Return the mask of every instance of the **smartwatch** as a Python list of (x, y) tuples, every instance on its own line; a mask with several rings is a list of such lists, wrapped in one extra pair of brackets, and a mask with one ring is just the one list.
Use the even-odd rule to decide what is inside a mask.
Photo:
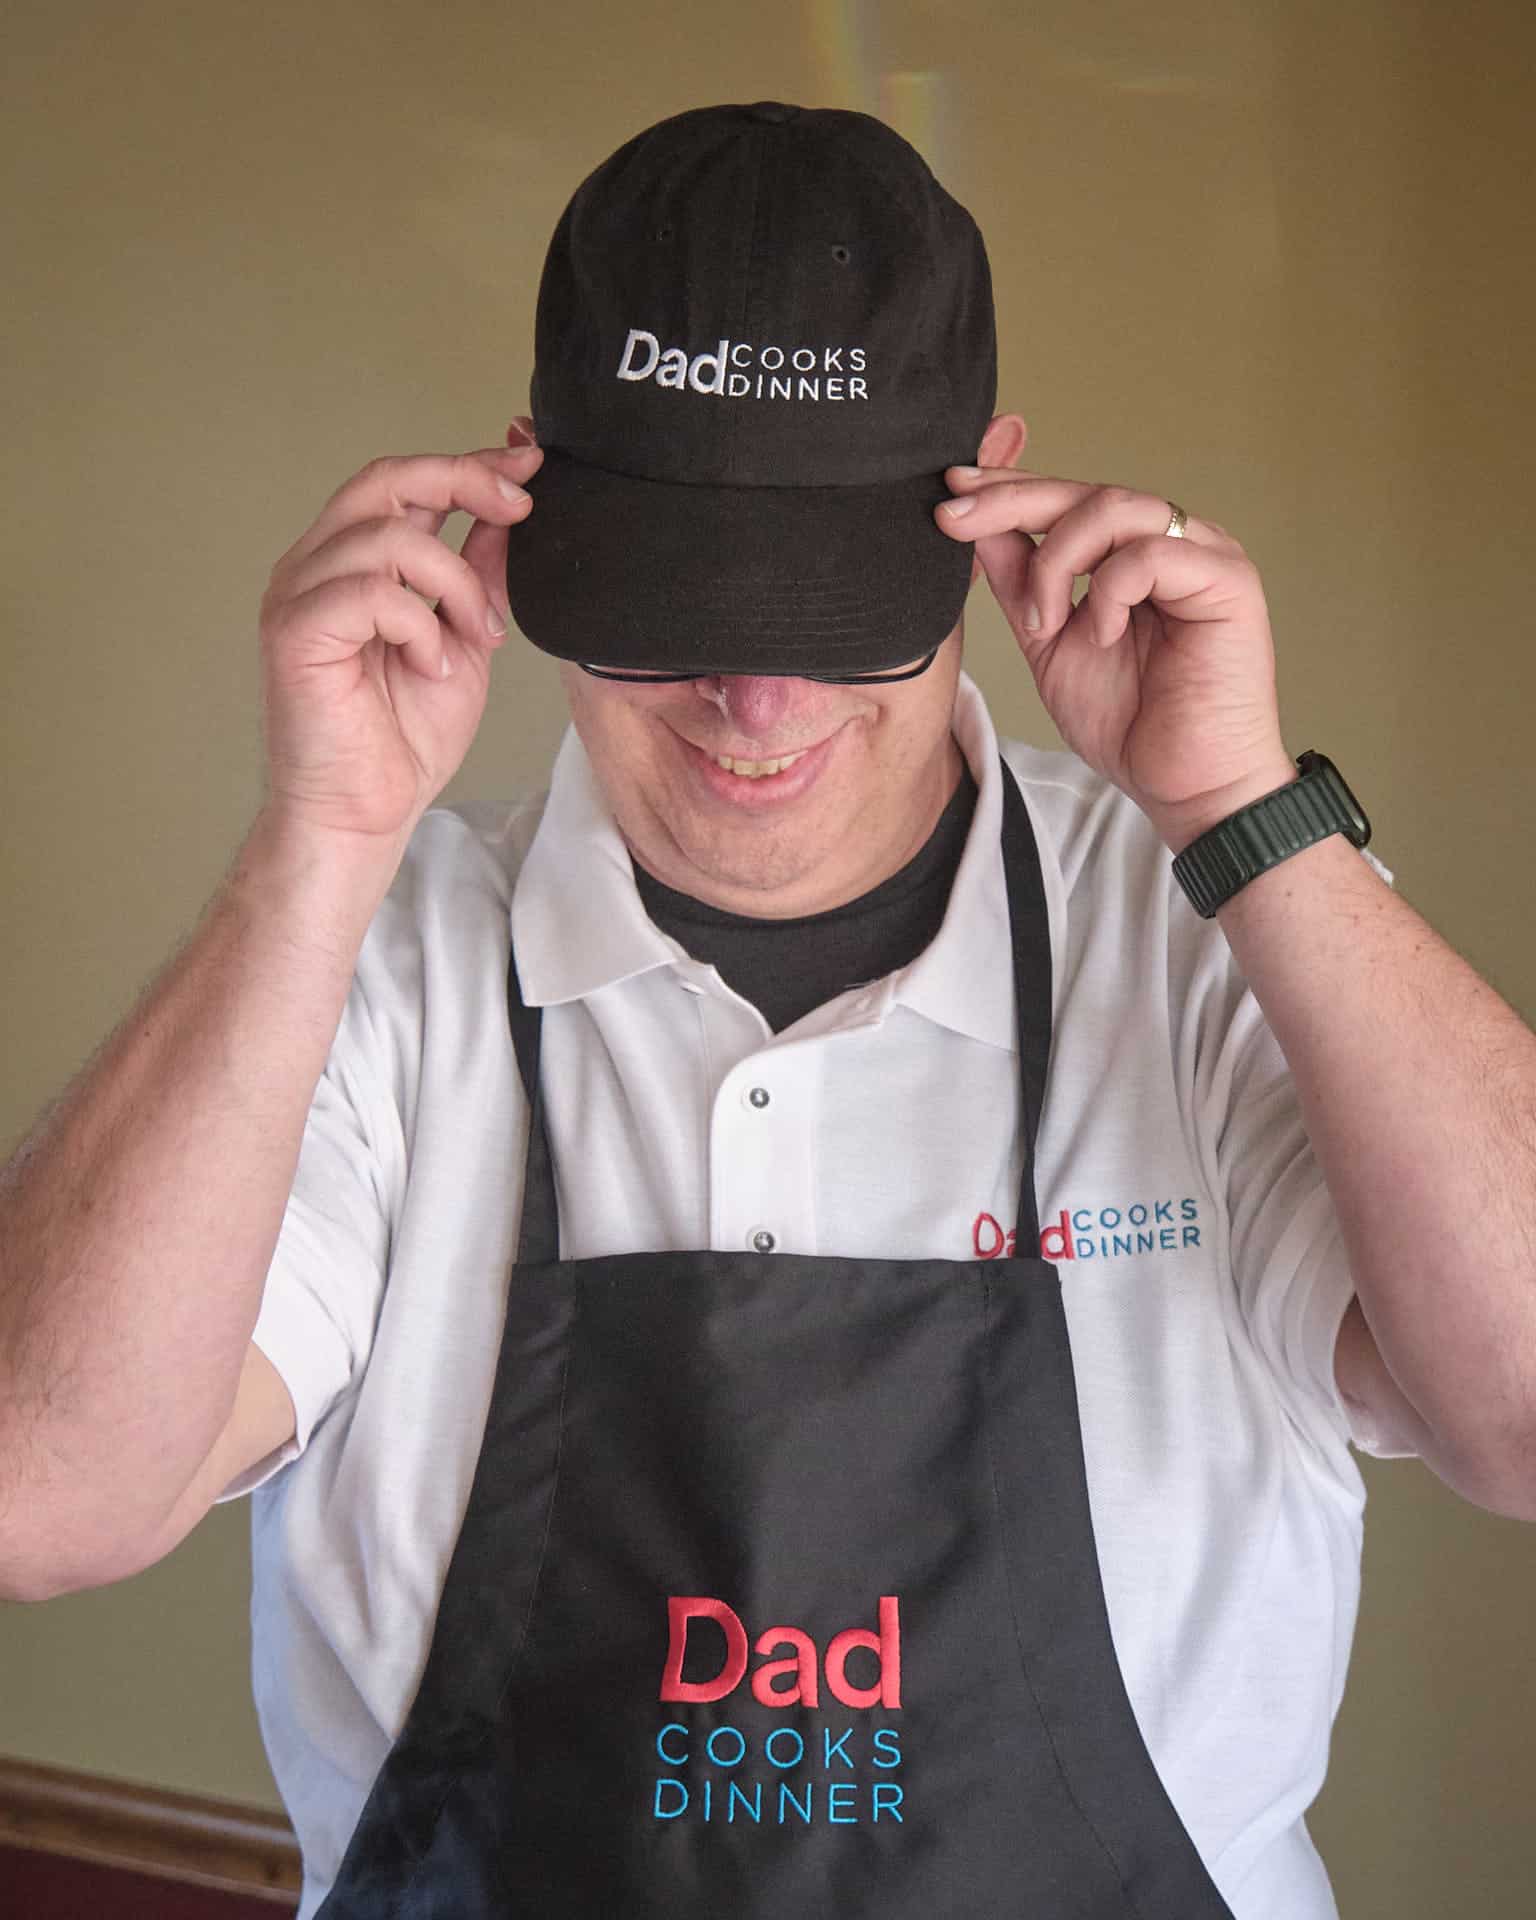
[(1207, 919), (1253, 879), (1289, 858), (1335, 833), (1342, 833), (1358, 848), (1363, 848), (1371, 837), (1371, 823), (1337, 768), (1324, 754), (1309, 750), (1298, 757), (1299, 779), (1242, 808), (1203, 833), (1175, 858), (1172, 872), (1198, 914)]

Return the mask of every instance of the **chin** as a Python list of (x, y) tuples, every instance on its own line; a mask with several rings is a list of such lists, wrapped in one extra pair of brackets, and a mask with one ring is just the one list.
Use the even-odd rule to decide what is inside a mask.
[[(765, 909), (779, 896), (814, 890), (815, 876), (826, 863), (825, 849), (777, 845), (767, 836), (748, 836), (755, 843), (727, 848), (715, 844), (682, 850), (695, 876), (693, 884), (680, 887), (709, 902), (736, 911), (753, 911), (741, 904), (740, 895), (762, 895)], [(730, 903), (714, 897), (722, 891), (734, 896)], [(794, 905), (779, 912), (798, 913), (802, 909)]]

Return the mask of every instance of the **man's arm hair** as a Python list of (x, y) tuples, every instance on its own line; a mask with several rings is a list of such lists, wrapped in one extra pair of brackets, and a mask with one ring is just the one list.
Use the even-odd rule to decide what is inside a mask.
[(173, 1547), (233, 1480), (293, 1437), (294, 1407), (273, 1366), (250, 1343), (313, 1097), (343, 1010), (363, 935), (399, 864), (400, 843), (297, 830), (262, 814), (191, 936), (0, 1173), (0, 1596), (28, 1600), (110, 1582), (142, 1569)]

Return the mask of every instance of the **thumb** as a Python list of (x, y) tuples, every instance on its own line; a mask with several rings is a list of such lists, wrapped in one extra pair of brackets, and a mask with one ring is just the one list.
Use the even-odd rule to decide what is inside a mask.
[(1027, 534), (1011, 530), (977, 538), (973, 547), (993, 593), (1020, 645), (1027, 652), (1039, 643), (1027, 630), (1027, 624), (1033, 617), (1032, 565), (1036, 546)]
[[(484, 586), (493, 604), (510, 630), (510, 614), (506, 582), (506, 572), (509, 528), (503, 524), (475, 519), (471, 524), (460, 551)], [(502, 643), (490, 639), (487, 644), (493, 647)]]

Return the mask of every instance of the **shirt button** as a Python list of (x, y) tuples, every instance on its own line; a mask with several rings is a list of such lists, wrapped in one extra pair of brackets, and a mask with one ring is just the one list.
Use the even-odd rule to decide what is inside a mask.
[(764, 1254), (771, 1253), (776, 1247), (776, 1239), (773, 1233), (765, 1228), (758, 1228), (750, 1234), (748, 1243), (751, 1250)]
[(770, 1104), (770, 1093), (765, 1087), (756, 1086), (747, 1091), (745, 1098), (747, 1102), (752, 1108), (762, 1110)]

